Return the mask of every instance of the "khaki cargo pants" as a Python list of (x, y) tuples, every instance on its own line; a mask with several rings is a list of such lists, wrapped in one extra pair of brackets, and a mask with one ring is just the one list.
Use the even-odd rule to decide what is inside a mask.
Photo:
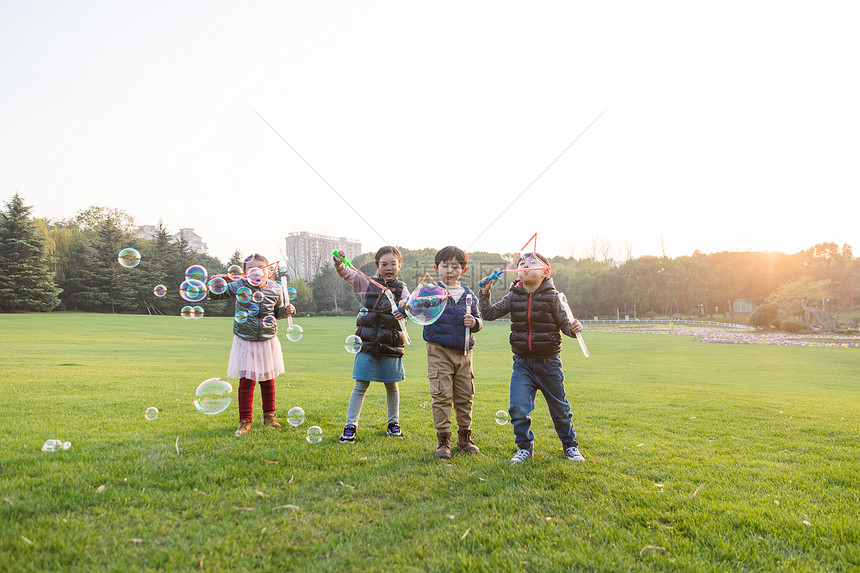
[(429, 389), (432, 400), (432, 409), (434, 426), (437, 432), (449, 432), (451, 427), (450, 411), (453, 403), (457, 425), (460, 430), (471, 429), (474, 388), (472, 366), (472, 350), (464, 355), (463, 350), (452, 349), (427, 341), (427, 354)]

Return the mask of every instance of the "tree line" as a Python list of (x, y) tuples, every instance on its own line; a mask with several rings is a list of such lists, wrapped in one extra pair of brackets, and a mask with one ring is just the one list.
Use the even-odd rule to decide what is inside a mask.
[[(850, 246), (824, 242), (799, 253), (755, 252), (698, 253), (676, 258), (645, 256), (620, 262), (609, 259), (556, 257), (550, 259), (555, 286), (566, 295), (579, 318), (647, 318), (660, 315), (686, 318), (724, 316), (735, 323), (738, 303), (766, 309), (753, 314), (751, 321), (759, 326), (777, 326), (787, 318), (794, 318), (807, 327), (860, 306), (860, 260), (854, 257)], [(138, 237), (133, 217), (117, 208), (90, 207), (69, 220), (53, 221), (31, 218), (31, 209), (17, 193), (0, 214), (0, 312), (61, 310), (176, 315), (187, 302), (180, 298), (178, 288), (189, 265), (202, 265), (212, 274), (224, 273), (229, 265), (240, 263), (244, 257), (236, 250), (227, 262), (192, 250), (186, 240), (177, 239), (160, 223), (153, 240)], [(328, 264), (309, 282), (290, 277), (290, 283), (298, 292), (293, 303), (301, 314), (353, 314), (361, 306), (359, 297)], [(412, 289), (427, 271), (432, 278), (435, 247), (417, 250), (403, 249), (402, 279)], [(475, 291), (479, 280), (506, 264), (498, 253), (472, 252), (463, 282)], [(131, 246), (142, 254), (138, 266), (126, 269), (117, 263), (118, 251)], [(203, 301), (206, 316), (232, 315), (231, 302)], [(369, 276), (375, 273), (373, 253), (352, 254), (353, 263)], [(515, 276), (508, 272), (493, 287), (494, 300), (503, 296)], [(157, 298), (152, 289), (159, 284), (167, 286), (167, 295)]]

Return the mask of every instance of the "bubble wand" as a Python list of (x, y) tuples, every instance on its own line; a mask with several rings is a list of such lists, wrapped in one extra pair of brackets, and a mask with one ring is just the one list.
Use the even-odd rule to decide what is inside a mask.
[[(568, 320), (571, 324), (575, 320), (572, 311), (566, 298), (566, 296), (563, 292), (559, 292), (558, 295), (559, 299), (561, 302), (567, 315)], [(589, 352), (587, 348), (583, 338), (580, 332), (576, 332), (575, 336), (578, 342), (585, 357), (589, 357)]]
[[(390, 303), (392, 315), (399, 308), (390, 289), (381, 284), (368, 276), (359, 269), (354, 266), (351, 260), (347, 259), (343, 251), (337, 250), (333, 250), (332, 255), (341, 262), (362, 275), (371, 283), (378, 287), (386, 296)], [(406, 344), (411, 344), (411, 340), (407, 332), (405, 322), (396, 319), (405, 339)]]
[[(286, 305), (292, 304), (289, 301), (288, 285), (288, 281), (286, 275), (282, 275), (281, 280), (281, 284)], [(289, 333), (294, 327), (292, 318), (292, 314), (287, 314), (288, 328)]]
[[(470, 337), (470, 327), (465, 328), (464, 354), (464, 356), (468, 354)], [(465, 316), (471, 316), (471, 309), (472, 295), (467, 293), (466, 298), (466, 311)]]

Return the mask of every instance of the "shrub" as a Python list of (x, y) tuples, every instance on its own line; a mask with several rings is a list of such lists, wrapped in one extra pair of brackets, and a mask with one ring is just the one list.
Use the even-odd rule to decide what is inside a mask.
[(778, 319), (779, 309), (778, 305), (774, 303), (768, 303), (757, 306), (749, 317), (749, 324), (755, 327), (764, 329), (766, 328), (777, 327), (779, 323)]
[(779, 329), (786, 332), (795, 333), (799, 332), (803, 328), (803, 324), (798, 318), (794, 317), (790, 317), (782, 320), (779, 324)]
[(646, 319), (654, 319), (659, 315), (654, 311), (648, 311), (644, 313), (643, 317)]

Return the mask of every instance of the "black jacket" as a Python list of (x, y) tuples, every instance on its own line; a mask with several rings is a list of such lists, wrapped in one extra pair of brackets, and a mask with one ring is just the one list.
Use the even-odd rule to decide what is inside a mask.
[[(405, 339), (398, 322), (393, 316), (390, 301), (383, 291), (374, 284), (370, 283), (362, 300), (362, 306), (366, 308), (369, 312), (359, 314), (356, 322), (357, 326), (355, 333), (361, 338), (362, 342), (361, 352), (373, 355), (403, 356), (405, 348)], [(395, 301), (400, 300), (402, 291), (405, 285), (402, 281), (396, 280), (387, 282), (379, 276), (373, 279), (393, 292)]]

